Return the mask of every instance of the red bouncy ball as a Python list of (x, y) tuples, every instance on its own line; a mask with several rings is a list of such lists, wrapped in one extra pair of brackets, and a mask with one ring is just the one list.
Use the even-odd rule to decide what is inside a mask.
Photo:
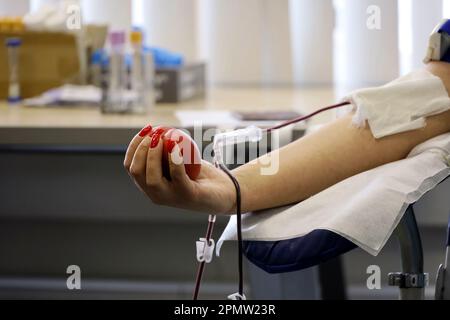
[(169, 155), (172, 151), (175, 145), (178, 145), (181, 154), (183, 158), (183, 162), (185, 167), (186, 173), (191, 180), (196, 180), (200, 173), (201, 169), (201, 154), (194, 140), (187, 134), (181, 130), (165, 127), (155, 127), (150, 136), (152, 137), (157, 132), (159, 132), (163, 141), (162, 168), (164, 177), (170, 180)]

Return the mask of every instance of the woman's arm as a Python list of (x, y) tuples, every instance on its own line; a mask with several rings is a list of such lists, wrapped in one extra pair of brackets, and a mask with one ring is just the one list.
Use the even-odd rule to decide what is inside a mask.
[[(344, 117), (333, 122), (314, 133), (288, 145), (278, 151), (280, 160), (278, 172), (272, 176), (264, 176), (260, 174), (261, 166), (255, 162), (249, 163), (233, 171), (242, 186), (243, 211), (251, 211), (280, 206), (301, 201), (349, 177), (390, 162), (404, 159), (415, 146), (443, 133), (450, 132), (450, 111), (442, 114), (428, 118), (426, 127), (420, 130), (411, 131), (375, 140), (368, 127), (364, 129), (355, 128), (351, 123), (351, 116)], [(441, 78), (448, 92), (450, 92), (450, 63), (433, 62), (426, 65), (426, 69), (435, 75)]]
[[(274, 152), (279, 154), (279, 169), (272, 175), (262, 175), (260, 162), (251, 162), (233, 171), (241, 185), (243, 211), (252, 211), (281, 206), (301, 201), (349, 177), (384, 164), (405, 158), (415, 146), (431, 138), (450, 131), (450, 111), (429, 118), (425, 128), (391, 136), (378, 140), (374, 139), (369, 128), (359, 129), (351, 125), (351, 116), (344, 117), (325, 126), (318, 131)], [(224, 173), (205, 162), (202, 166), (200, 177), (195, 181), (191, 181), (185, 173), (184, 166), (178, 161), (171, 161), (175, 157), (179, 158), (179, 150), (175, 147), (169, 159), (171, 182), (164, 178), (161, 171), (162, 151), (161, 141), (152, 144), (150, 138), (136, 135), (130, 144), (124, 162), (125, 167), (139, 188), (153, 201), (158, 204), (212, 213), (233, 213), (235, 208), (235, 194), (234, 187), (230, 180)], [(450, 64), (432, 63), (426, 67), (434, 74), (441, 77), (450, 93)]]
[(374, 139), (369, 129), (360, 129), (351, 125), (351, 115), (339, 119), (326, 126), (314, 133), (296, 141), (277, 151), (279, 159), (279, 167), (277, 173), (273, 175), (261, 175), (261, 159), (247, 164), (233, 171), (241, 186), (243, 211), (252, 211), (295, 203), (303, 200), (349, 177), (387, 163), (403, 159), (417, 145), (431, 138), (450, 131), (450, 111), (427, 119), (427, 125), (424, 129), (412, 131), (387, 137), (379, 140)]

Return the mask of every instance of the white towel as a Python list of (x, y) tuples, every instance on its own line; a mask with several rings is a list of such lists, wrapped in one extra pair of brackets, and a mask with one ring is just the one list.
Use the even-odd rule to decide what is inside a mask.
[(356, 111), (353, 121), (358, 127), (363, 127), (367, 121), (375, 138), (380, 138), (394, 134), (421, 128), (426, 125), (426, 117), (434, 115), (450, 110), (450, 99), (442, 80), (425, 70), (418, 70), (380, 87), (357, 90), (343, 99), (352, 103)]
[[(275, 241), (284, 240), (303, 236), (314, 230), (323, 229), (332, 231), (346, 238), (373, 255), (377, 255), (390, 237), (409, 205), (416, 202), (426, 193), (434, 188), (450, 174), (450, 132), (430, 140), (416, 147), (406, 159), (385, 165), (349, 178), (296, 205), (243, 215), (243, 240)], [(219, 254), (222, 243), (227, 240), (236, 240), (236, 217), (232, 216), (217, 245), (217, 254)]]

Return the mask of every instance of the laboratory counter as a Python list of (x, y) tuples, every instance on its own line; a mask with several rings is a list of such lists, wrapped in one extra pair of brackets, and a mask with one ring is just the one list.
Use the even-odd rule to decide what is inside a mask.
[[(193, 100), (178, 104), (157, 104), (147, 115), (122, 115), (102, 114), (98, 108), (84, 106), (72, 107), (25, 107), (18, 105), (9, 105), (0, 102), (0, 145), (11, 144), (38, 144), (93, 145), (122, 145), (128, 143), (133, 133), (148, 124), (180, 127), (184, 126), (176, 116), (176, 111), (186, 111), (190, 110), (203, 111), (286, 111), (309, 112), (335, 101), (334, 93), (331, 88), (314, 88), (300, 89), (278, 88), (265, 89), (257, 88), (223, 88), (219, 89), (211, 89), (205, 99)], [(312, 123), (319, 123), (331, 118), (332, 114), (325, 114), (314, 119)]]

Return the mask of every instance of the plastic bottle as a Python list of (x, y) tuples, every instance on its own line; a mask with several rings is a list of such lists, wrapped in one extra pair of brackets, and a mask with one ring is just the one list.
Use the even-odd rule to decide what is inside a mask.
[(91, 59), (89, 74), (89, 79), (91, 84), (95, 86), (100, 87), (102, 86), (102, 69), (104, 62), (105, 58), (105, 54), (103, 50), (99, 49), (92, 54)]
[(156, 99), (155, 80), (155, 66), (154, 57), (152, 51), (143, 49), (144, 71), (144, 78), (145, 102), (147, 110), (151, 110), (154, 107)]
[(17, 38), (6, 38), (6, 44), (8, 52), (9, 77), (8, 100), (9, 103), (18, 103), (21, 99), (19, 78), (19, 53), (20, 47), (22, 43), (21, 39)]
[(120, 31), (116, 32), (112, 32), (109, 37), (110, 44), (111, 48), (109, 62), (109, 71), (106, 96), (102, 104), (102, 112), (107, 113), (123, 113), (128, 111), (125, 94), (126, 88), (125, 50), (125, 33)]
[(130, 40), (132, 48), (132, 61), (131, 65), (132, 69), (131, 74), (131, 86), (132, 90), (137, 90), (139, 98), (138, 99), (138, 105), (134, 107), (137, 112), (147, 112), (153, 108), (155, 103), (155, 89), (154, 85), (155, 71), (155, 66), (153, 54), (151, 50), (147, 50), (144, 46), (144, 33), (138, 28), (134, 28), (130, 35)]
[(105, 108), (105, 107), (108, 102), (109, 76), (110, 62), (110, 58), (106, 51), (104, 53), (102, 60), (101, 58), (100, 65), (100, 86), (102, 94), (101, 103), (101, 109), (103, 113)]
[(143, 57), (142, 52), (142, 48), (143, 36), (141, 31), (137, 30), (133, 30), (130, 34), (130, 41), (132, 50), (131, 55), (130, 85), (130, 89), (132, 93), (133, 100), (130, 102), (130, 106), (131, 112), (136, 113), (146, 113), (145, 88), (145, 73)]

